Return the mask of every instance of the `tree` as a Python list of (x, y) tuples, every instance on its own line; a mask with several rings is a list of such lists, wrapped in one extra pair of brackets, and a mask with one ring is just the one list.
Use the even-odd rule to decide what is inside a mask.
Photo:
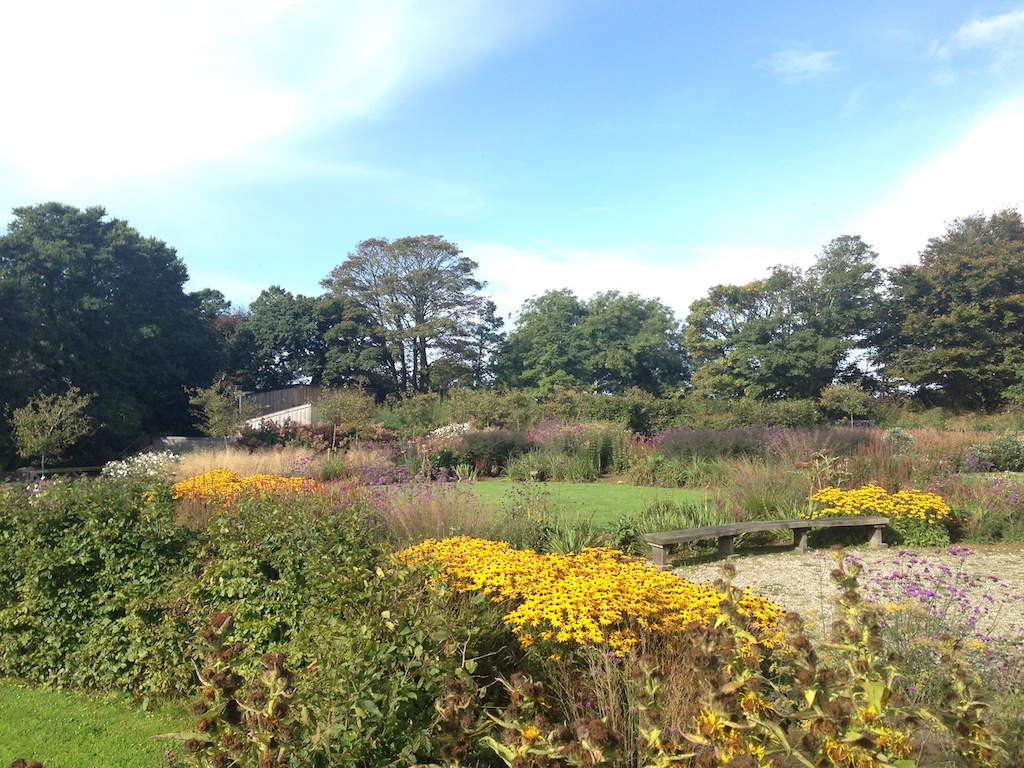
[(228, 437), (237, 433), (248, 419), (256, 418), (257, 410), (250, 401), (246, 400), (239, 389), (222, 376), (209, 387), (191, 390), (189, 400), (198, 418), (201, 431), (207, 436), (216, 437)]
[(509, 336), (500, 359), (504, 381), (511, 386), (535, 389), (548, 393), (560, 387), (576, 387), (603, 394), (622, 394), (633, 387), (656, 396), (678, 391), (687, 383), (688, 364), (678, 323), (672, 311), (658, 300), (612, 291), (595, 295), (589, 302), (582, 302), (568, 289), (546, 293), (525, 302), (518, 318), (516, 329)]
[(157, 239), (144, 237), (122, 220), (108, 218), (99, 206), (82, 210), (57, 203), (16, 209), (7, 234), (0, 239), (0, 295), (3, 307), (5, 365), (0, 373), (0, 401), (10, 408), (22, 407), (36, 391), (55, 391), (66, 378), (96, 395), (90, 410), (103, 427), (77, 445), (75, 450), (90, 452), (93, 459), (103, 459), (124, 449), (143, 432), (156, 433), (189, 429), (191, 421), (185, 388), (208, 384), (218, 367), (217, 352), (200, 311), (200, 301), (182, 291), (188, 273), (173, 249)]
[(473, 277), (478, 264), (463, 256), (456, 245), (433, 234), (390, 241), (382, 237), (363, 241), (320, 283), (336, 296), (353, 298), (368, 315), (372, 334), (383, 341), (382, 362), (397, 391), (402, 393), (427, 392), (431, 386), (430, 370), (432, 362), (440, 356), (457, 351), (466, 339), (470, 322), (480, 308), (482, 299), (476, 294), (484, 285)]
[(62, 394), (40, 394), (30, 399), (27, 404), (14, 410), (11, 419), (14, 437), (20, 456), (27, 459), (40, 457), (41, 470), (45, 471), (47, 458), (57, 460), (84, 435), (88, 434), (92, 427), (92, 420), (85, 412), (94, 396), (90, 394), (82, 395), (81, 390), (65, 380), (66, 389)]
[(860, 378), (859, 360), (878, 327), (880, 299), (878, 290), (882, 275), (875, 265), (877, 255), (858, 237), (843, 236), (825, 246), (813, 266), (804, 273), (793, 267), (774, 267), (769, 277), (740, 286), (720, 285), (712, 288), (708, 296), (693, 303), (686, 321), (685, 342), (695, 364), (694, 386), (703, 393), (720, 397), (751, 396), (759, 399), (816, 398), (821, 390), (834, 381), (847, 381)]
[(252, 304), (248, 314), (239, 324), (230, 345), (236, 381), (248, 389), (274, 389), (297, 383), (326, 384), (337, 386), (356, 385), (373, 389), (381, 399), (392, 391), (381, 367), (381, 343), (368, 328), (368, 318), (352, 298), (327, 294), (317, 297), (294, 295), (278, 286), (272, 286), (262, 292)]
[(862, 388), (856, 385), (847, 383), (834, 383), (822, 389), (818, 403), (825, 412), (835, 414), (837, 413), (849, 418), (852, 425), (856, 416), (862, 416), (868, 413), (869, 406), (871, 402), (871, 395)]
[(890, 272), (884, 331), (879, 335), (879, 359), (884, 365), (886, 375), (893, 383), (910, 385), (922, 400), (964, 409), (994, 409), (1005, 403), (1005, 391), (1017, 381), (1017, 371), (1024, 362), (1024, 224), (1018, 211), (1008, 209), (986, 217), (979, 214), (954, 221), (943, 236), (930, 239), (917, 264), (900, 267)]
[(315, 299), (304, 295), (296, 296), (278, 286), (272, 286), (260, 293), (250, 306), (250, 314), (238, 327), (233, 344), (246, 387), (256, 389), (274, 389), (297, 383), (317, 383), (324, 366), (326, 339), (314, 316)]

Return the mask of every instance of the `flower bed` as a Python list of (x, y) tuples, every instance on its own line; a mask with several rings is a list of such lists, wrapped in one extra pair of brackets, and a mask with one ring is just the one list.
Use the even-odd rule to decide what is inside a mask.
[[(706, 625), (715, 622), (721, 597), (711, 583), (695, 584), (642, 563), (625, 559), (620, 552), (607, 548), (588, 548), (578, 555), (541, 555), (529, 550), (517, 550), (504, 543), (461, 537), (442, 540), (429, 540), (405, 551), (402, 556), (408, 561), (435, 560), (445, 576), (462, 592), (480, 591), (510, 607), (503, 620), (512, 627), (524, 648), (538, 641), (557, 645), (607, 647), (618, 656), (628, 653), (645, 634), (666, 636), (682, 631), (693, 622)], [(742, 598), (740, 608), (764, 642), (772, 642), (772, 632), (785, 613), (777, 604), (749, 592)]]

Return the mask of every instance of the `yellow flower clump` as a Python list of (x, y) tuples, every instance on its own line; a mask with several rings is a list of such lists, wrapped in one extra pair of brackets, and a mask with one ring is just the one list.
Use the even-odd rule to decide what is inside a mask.
[(902, 490), (892, 494), (877, 485), (868, 485), (860, 488), (846, 491), (833, 487), (822, 488), (812, 496), (812, 500), (824, 505), (822, 509), (802, 516), (808, 519), (816, 519), (824, 517), (868, 516), (880, 515), (899, 520), (920, 520), (933, 525), (949, 518), (951, 509), (938, 494), (912, 490)]
[[(529, 550), (517, 550), (505, 543), (462, 537), (440, 540), (428, 540), (403, 552), (401, 557), (411, 563), (432, 560), (440, 564), (443, 573), (460, 592), (481, 591), (496, 601), (514, 605), (504, 618), (525, 648), (538, 639), (551, 642), (606, 647), (622, 656), (640, 641), (642, 633), (666, 635), (684, 630), (692, 621), (707, 625), (715, 621), (722, 598), (710, 583), (695, 584), (641, 562), (625, 560), (621, 553), (608, 548), (590, 548), (577, 555), (541, 555)], [(771, 630), (785, 614), (780, 606), (758, 595), (746, 593), (739, 606), (755, 629)]]
[(176, 499), (203, 500), (229, 500), (244, 492), (293, 491), (309, 490), (316, 487), (315, 482), (302, 477), (287, 477), (265, 474), (256, 474), (245, 477), (226, 469), (216, 469), (174, 484), (171, 496)]

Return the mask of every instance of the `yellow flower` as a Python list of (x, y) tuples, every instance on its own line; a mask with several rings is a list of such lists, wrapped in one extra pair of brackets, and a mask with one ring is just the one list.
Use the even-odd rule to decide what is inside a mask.
[[(507, 543), (460, 537), (442, 540), (429, 540), (405, 551), (399, 556), (411, 563), (432, 559), (440, 564), (443, 575), (461, 592), (479, 591), (508, 606), (504, 621), (515, 631), (524, 647), (539, 638), (557, 643), (604, 647), (622, 656), (639, 642), (643, 634), (668, 635), (680, 632), (693, 622), (709, 625), (717, 615), (722, 598), (711, 584), (695, 584), (643, 563), (626, 560), (620, 552), (607, 548), (591, 548), (577, 555), (545, 555), (513, 549)], [(773, 631), (785, 612), (778, 605), (758, 595), (745, 592), (739, 608), (764, 643), (773, 644)]]

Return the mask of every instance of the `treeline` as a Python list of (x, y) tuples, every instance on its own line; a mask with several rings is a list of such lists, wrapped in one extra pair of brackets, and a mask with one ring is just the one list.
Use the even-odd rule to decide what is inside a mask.
[(741, 285), (719, 284), (693, 304), (683, 322), (661, 300), (610, 291), (583, 300), (565, 288), (528, 299), (509, 330), (475, 274), (477, 265), (454, 244), (436, 235), (362, 241), (322, 281), (323, 294), (305, 297), (272, 285), (246, 308), (234, 308), (218, 290), (183, 291), (188, 273), (173, 249), (96, 209), (49, 203), (18, 209), (0, 245), (0, 397), (5, 409), (0, 446), (7, 467), (17, 460), (10, 414), (66, 390), (86, 393), (92, 428), (76, 445), (78, 458), (105, 459), (123, 452), (145, 434), (195, 431), (195, 392), (212, 386), (247, 391), (277, 388), (298, 382), (365, 389), (380, 402), (457, 391), (522, 392), (540, 401), (569, 392), (692, 401), (682, 412), (745, 408), (756, 413), (750, 403), (816, 401), (839, 415), (856, 416), (881, 396), (899, 394), (929, 406), (988, 412), (1024, 397), (1024, 225), (1017, 210), (961, 218), (928, 243), (916, 263), (885, 271), (877, 266), (877, 254), (858, 237), (843, 236), (825, 246), (810, 269), (774, 266), (766, 277)]

